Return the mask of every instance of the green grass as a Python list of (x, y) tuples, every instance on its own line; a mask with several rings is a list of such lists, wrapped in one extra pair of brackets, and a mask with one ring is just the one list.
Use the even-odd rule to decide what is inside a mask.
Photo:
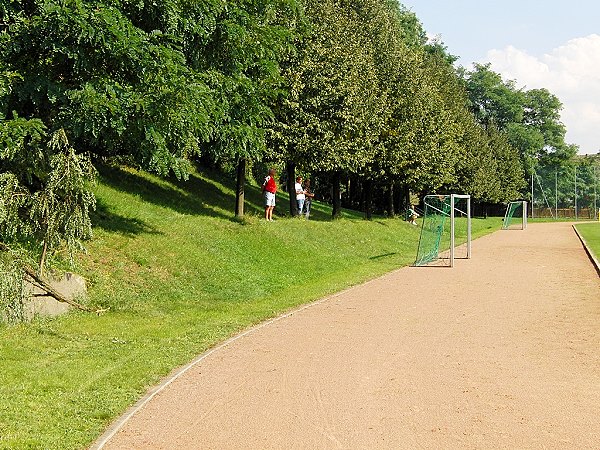
[[(170, 182), (131, 170), (104, 169), (96, 192), (99, 203), (94, 219), (96, 237), (88, 245), (88, 253), (79, 257), (76, 270), (87, 278), (91, 304), (111, 309), (100, 316), (76, 311), (55, 319), (38, 319), (29, 324), (7, 327), (0, 324), (0, 448), (68, 449), (85, 447), (101, 434), (110, 423), (171, 370), (241, 330), (284, 311), (413, 262), (420, 230), (398, 219), (362, 220), (359, 214), (346, 213), (342, 220), (330, 221), (330, 207), (316, 202), (311, 220), (277, 217), (274, 223), (264, 222), (259, 190), (254, 186), (247, 190), (248, 217), (242, 221), (232, 220), (234, 197), (229, 181), (214, 174), (195, 173), (188, 183)], [(496, 218), (474, 221), (475, 237), (499, 229), (501, 221)], [(278, 211), (285, 210), (287, 198), (278, 195)]]
[(578, 231), (582, 235), (591, 251), (595, 256), (597, 260), (600, 260), (600, 222), (590, 223), (583, 223), (576, 225)]

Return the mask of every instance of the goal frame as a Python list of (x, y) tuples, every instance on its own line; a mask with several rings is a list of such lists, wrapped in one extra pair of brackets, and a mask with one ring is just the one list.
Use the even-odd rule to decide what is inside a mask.
[(455, 212), (457, 208), (455, 206), (455, 199), (467, 199), (467, 212), (460, 211), (467, 215), (467, 252), (466, 259), (471, 259), (471, 240), (472, 235), (471, 212), (471, 195), (450, 194), (452, 206), (450, 214), (451, 224), (450, 249), (450, 267), (454, 267), (455, 251)]
[[(443, 214), (450, 218), (450, 232), (449, 267), (454, 267), (454, 261), (457, 259), (455, 251), (455, 220), (457, 211), (465, 215), (467, 219), (467, 226), (466, 257), (460, 259), (471, 259), (472, 255), (472, 244), (471, 201), (471, 196), (466, 194), (431, 194), (425, 196), (423, 200), (426, 206), (428, 198), (435, 198), (439, 199), (442, 197), (450, 199), (450, 205), (451, 205), (449, 213), (445, 213)], [(455, 207), (455, 200), (466, 199), (466, 211), (463, 211)], [(427, 265), (427, 263), (419, 264), (416, 261), (414, 265), (421, 266)], [(424, 222), (423, 221), (421, 233), (423, 233)]]
[(527, 205), (527, 201), (523, 201), (519, 200), (520, 201), (512, 201), (508, 203), (504, 217), (502, 229), (506, 230), (510, 229), (510, 225), (507, 221), (509, 212), (511, 208), (511, 205), (516, 204), (521, 204), (522, 208), (521, 230), (527, 230), (527, 218), (528, 214)]

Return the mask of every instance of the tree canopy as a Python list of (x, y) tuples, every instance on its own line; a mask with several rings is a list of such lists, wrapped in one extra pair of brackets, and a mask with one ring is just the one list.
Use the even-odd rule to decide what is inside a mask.
[[(4, 0), (0, 6), (0, 114), (3, 173), (10, 174), (16, 149), (25, 154), (19, 186), (26, 188), (47, 176), (34, 171), (50, 171), (50, 164), (34, 166), (35, 155), (51, 161), (50, 141), (59, 132), (73, 156), (99, 161), (114, 158), (166, 176), (186, 178), (192, 164), (200, 158), (245, 171), (247, 162), (266, 161), (338, 181), (343, 177), (392, 191), (395, 185), (405, 192), (464, 191), (485, 202), (503, 202), (520, 196), (524, 178), (544, 158), (568, 158), (575, 150), (564, 142), (565, 129), (560, 120), (560, 101), (545, 89), (525, 91), (492, 71), (489, 65), (477, 65), (471, 72), (454, 66), (456, 59), (439, 39), (429, 40), (417, 16), (394, 0), (252, 0), (218, 1), (162, 0), (158, 2), (131, 2), (119, 0)], [(16, 197), (6, 194), (6, 206)]]
[(566, 127), (560, 122), (560, 113), (562, 105), (558, 98), (546, 89), (536, 89), (528, 90), (517, 88), (515, 80), (504, 81), (500, 75), (492, 71), (488, 65), (475, 65), (474, 71), (463, 73), (472, 111), (478, 121), (485, 127), (494, 126), (507, 135), (509, 143), (518, 150), (524, 168), (530, 175), (541, 159), (552, 154), (562, 155), (569, 146), (565, 142)]

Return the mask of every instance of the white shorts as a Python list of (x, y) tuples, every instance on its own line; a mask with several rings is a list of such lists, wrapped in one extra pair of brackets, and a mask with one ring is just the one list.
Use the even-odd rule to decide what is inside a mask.
[(270, 193), (272, 192), (265, 191), (264, 194), (265, 201), (265, 205), (266, 207), (275, 206), (275, 193)]

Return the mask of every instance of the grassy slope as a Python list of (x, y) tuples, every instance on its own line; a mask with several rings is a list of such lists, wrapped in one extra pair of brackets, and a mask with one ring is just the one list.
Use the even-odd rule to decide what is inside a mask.
[[(368, 222), (348, 213), (343, 220), (329, 221), (330, 208), (316, 203), (311, 221), (281, 218), (270, 224), (261, 219), (260, 194), (255, 187), (247, 192), (249, 215), (243, 223), (232, 220), (233, 192), (218, 176), (197, 174), (187, 183), (172, 183), (133, 171), (105, 170), (97, 192), (99, 206), (95, 221), (95, 237), (76, 269), (88, 278), (91, 302), (111, 309), (100, 317), (76, 311), (56, 319), (39, 319), (30, 324), (0, 329), (0, 448), (79, 448), (92, 442), (114, 418), (173, 369), (236, 332), (290, 308), (363, 281), (414, 261), (419, 230), (399, 220), (378, 219)], [(475, 236), (499, 228), (500, 219), (474, 220)], [(285, 210), (286, 200), (279, 195), (279, 210)]]
[(578, 230), (586, 241), (587, 245), (595, 255), (596, 259), (600, 260), (600, 221), (595, 223), (586, 223), (578, 224), (577, 227)]

